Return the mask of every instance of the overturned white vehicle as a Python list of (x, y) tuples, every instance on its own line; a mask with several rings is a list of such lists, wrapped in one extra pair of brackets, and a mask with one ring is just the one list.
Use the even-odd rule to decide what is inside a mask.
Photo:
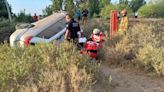
[(61, 39), (65, 36), (62, 35), (64, 35), (66, 30), (65, 17), (66, 14), (64, 13), (54, 13), (54, 14), (43, 19), (37, 22), (30, 24), (25, 24), (17, 25), (18, 27), (14, 33), (10, 36), (10, 45), (11, 47), (15, 47), (18, 46), (23, 47), (27, 45), (33, 45), (37, 43), (41, 43), (43, 42), (47, 43), (52, 42), (55, 40), (63, 40)]

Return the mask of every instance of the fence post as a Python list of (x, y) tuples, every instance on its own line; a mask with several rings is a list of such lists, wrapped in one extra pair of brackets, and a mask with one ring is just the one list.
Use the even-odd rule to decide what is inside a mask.
[(112, 10), (114, 11), (111, 11), (110, 20), (110, 39), (112, 39), (114, 35), (118, 30), (118, 15), (116, 14), (118, 14), (116, 10)]

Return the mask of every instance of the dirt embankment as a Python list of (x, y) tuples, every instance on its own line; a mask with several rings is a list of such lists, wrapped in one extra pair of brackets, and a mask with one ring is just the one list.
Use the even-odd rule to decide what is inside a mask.
[(105, 64), (104, 64), (101, 66), (101, 70), (105, 75), (113, 77), (112, 78), (112, 85), (113, 89), (112, 92), (164, 92), (164, 78), (150, 75), (140, 71), (128, 69), (118, 68), (114, 67), (116, 68), (111, 68)]

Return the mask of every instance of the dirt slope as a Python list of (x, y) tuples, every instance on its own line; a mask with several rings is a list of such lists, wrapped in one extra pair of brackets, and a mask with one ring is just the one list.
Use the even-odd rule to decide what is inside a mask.
[(133, 70), (129, 70), (125, 69), (127, 70), (120, 68), (111, 68), (108, 66), (104, 64), (101, 66), (101, 70), (105, 75), (110, 76), (112, 77), (112, 81), (113, 91), (111, 92), (164, 92), (164, 78), (158, 77), (153, 77), (149, 75), (145, 75), (145, 73), (139, 72)]

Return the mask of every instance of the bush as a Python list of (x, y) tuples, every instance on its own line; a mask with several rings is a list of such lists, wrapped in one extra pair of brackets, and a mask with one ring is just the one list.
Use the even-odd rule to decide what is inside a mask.
[(92, 91), (92, 86), (96, 83), (96, 79), (99, 73), (99, 68), (98, 70), (99, 65), (95, 63), (90, 62), (89, 63), (90, 59), (84, 56), (79, 54), (70, 44), (62, 44), (58, 46), (55, 46), (51, 44), (43, 44), (37, 45), (32, 47), (30, 46), (24, 49), (18, 48), (11, 49), (7, 44), (0, 46), (0, 84), (0, 91), (21, 92), (45, 92), (49, 91), (52, 92), (87, 92)]
[(110, 14), (112, 10), (116, 10), (117, 8), (115, 5), (111, 4), (109, 5), (108, 5), (105, 7), (101, 9), (101, 14), (100, 12), (101, 17), (106, 18), (110, 18)]
[(9, 23), (9, 21), (5, 19), (0, 19), (0, 43), (5, 41), (9, 41), (9, 37), (11, 34), (11, 33), (15, 31), (15, 27), (16, 23), (14, 21), (11, 23)]
[(25, 12), (21, 11), (16, 17), (16, 21), (18, 22), (22, 22), (29, 23), (34, 22), (33, 17), (29, 14), (25, 14)]
[(158, 18), (163, 18), (164, 16), (164, 9), (163, 11), (164, 5), (163, 7), (164, 0), (160, 0), (155, 3), (150, 3), (143, 6), (139, 9), (139, 15), (142, 17)]
[(91, 19), (88, 23), (88, 25), (83, 27), (84, 31), (84, 35), (88, 38), (90, 37), (92, 33), (94, 28), (98, 28), (99, 29), (104, 33), (108, 31), (109, 29), (110, 22), (109, 24), (109, 21), (111, 20), (108, 20), (100, 18), (94, 18), (96, 19)]
[(3, 33), (7, 33), (14, 32), (15, 31), (15, 27), (16, 23), (15, 22), (9, 23), (9, 21), (5, 20), (1, 20), (0, 18), (1, 23), (0, 21), (0, 26), (1, 30), (0, 28), (0, 34)]
[(154, 71), (159, 75), (164, 75), (164, 57), (161, 55), (164, 55), (164, 49), (163, 47), (157, 48), (156, 48), (151, 45), (147, 45), (145, 46), (139, 50), (139, 52), (137, 56), (138, 61), (139, 61), (144, 68), (148, 71)]
[(119, 12), (124, 9), (127, 9), (128, 13), (128, 16), (132, 16), (133, 14), (132, 9), (130, 9), (130, 7), (124, 4), (115, 5), (111, 4), (109, 5), (108, 5), (105, 7), (101, 9), (101, 13), (100, 14), (102, 18), (110, 18), (110, 14), (112, 10), (117, 10)]
[(157, 74), (164, 75), (163, 70), (163, 65), (164, 59), (162, 55), (164, 54), (163, 52), (164, 48), (163, 35), (163, 29), (161, 26), (161, 24), (159, 20), (158, 22), (147, 24), (138, 24), (133, 27), (127, 31), (126, 35), (121, 35), (117, 34), (112, 40), (109, 40), (107, 44), (110, 45), (112, 44), (112, 47), (108, 47), (108, 45), (105, 49), (106, 52), (105, 61), (109, 62), (110, 64), (119, 65), (125, 65), (123, 66), (132, 65), (132, 66), (134, 65), (137, 67), (142, 66), (139, 68), (143, 67), (147, 71), (153, 71), (157, 73)]

